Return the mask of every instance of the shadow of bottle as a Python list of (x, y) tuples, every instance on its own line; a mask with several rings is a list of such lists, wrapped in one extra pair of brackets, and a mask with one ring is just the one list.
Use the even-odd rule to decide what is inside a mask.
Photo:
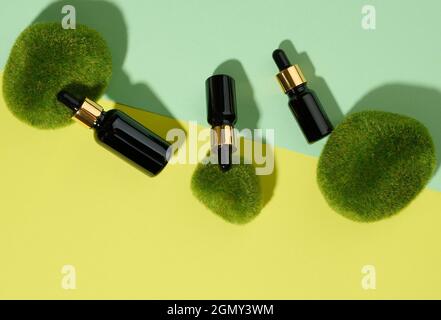
[(290, 59), (292, 64), (298, 64), (300, 67), (307, 81), (310, 88), (315, 91), (327, 115), (334, 126), (338, 125), (343, 120), (344, 116), (339, 106), (328, 85), (324, 79), (316, 75), (314, 66), (307, 53), (303, 52), (299, 53), (293, 44), (290, 40), (285, 40), (280, 43), (279, 48), (285, 51), (285, 52)]
[(361, 98), (349, 112), (353, 113), (368, 110), (377, 110), (390, 112), (405, 115), (413, 118), (419, 121), (427, 127), (431, 135), (434, 142), (436, 152), (437, 164), (436, 171), (439, 170), (441, 157), (441, 127), (439, 124), (441, 117), (441, 92), (435, 89), (407, 84), (401, 83), (391, 83), (379, 87), (371, 91)]
[[(98, 31), (106, 41), (112, 54), (112, 77), (108, 87), (106, 93), (111, 99), (125, 104), (141, 110), (157, 113), (174, 119), (173, 115), (160, 99), (149, 86), (143, 83), (132, 83), (129, 76), (123, 68), (123, 66), (127, 52), (128, 42), (127, 26), (123, 15), (119, 8), (114, 4), (110, 2), (102, 0), (60, 0), (52, 3), (46, 8), (34, 19), (33, 23), (40, 22), (60, 22), (65, 15), (61, 13), (63, 6), (68, 5), (74, 6), (76, 11), (76, 23), (83, 24), (88, 26)], [(177, 128), (182, 129), (178, 121), (173, 121), (173, 128)], [(141, 123), (143, 119), (135, 119)]]
[[(215, 69), (214, 74), (225, 74), (231, 76), (235, 81), (237, 112), (237, 122), (236, 127), (238, 130), (249, 129), (252, 131), (259, 128), (258, 124), (260, 116), (259, 109), (255, 98), (253, 89), (250, 81), (241, 62), (235, 59), (231, 59), (222, 63)], [(274, 162), (274, 167), (271, 173), (267, 175), (259, 175), (259, 179), (262, 190), (263, 202), (264, 207), (271, 199), (273, 195), (277, 179), (277, 170), (275, 160)], [(265, 136), (262, 137), (262, 143), (255, 144), (255, 147), (262, 147), (263, 155), (266, 155), (271, 152), (273, 154), (274, 151), (271, 145), (266, 144)], [(240, 142), (241, 146), (244, 146), (243, 137), (241, 137)], [(251, 155), (245, 155), (242, 153), (242, 157), (248, 157)], [(243, 152), (244, 148), (242, 147), (239, 149)], [(259, 166), (258, 164), (254, 163), (254, 166)]]

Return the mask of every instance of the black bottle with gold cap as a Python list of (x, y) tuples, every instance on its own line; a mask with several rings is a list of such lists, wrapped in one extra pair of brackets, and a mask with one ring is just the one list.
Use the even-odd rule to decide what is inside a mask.
[(235, 144), (234, 128), (237, 118), (236, 106), (235, 85), (234, 79), (227, 75), (220, 74), (209, 77), (206, 81), (207, 115), (207, 121), (212, 126), (211, 137), (211, 142), (212, 152), (217, 153), (218, 157), (218, 163), (222, 171), (228, 171), (232, 165), (232, 154), (236, 151)]
[(120, 110), (114, 109), (105, 112), (102, 107), (88, 98), (78, 99), (67, 92), (62, 91), (57, 94), (57, 99), (73, 111), (73, 119), (85, 125), (89, 128), (94, 128), (97, 140), (117, 153), (132, 161), (135, 164), (143, 169), (148, 175), (153, 176), (159, 173), (165, 167), (168, 162), (168, 151), (170, 144), (152, 132)]
[(309, 143), (315, 142), (323, 138), (332, 132), (333, 127), (321, 105), (315, 93), (306, 86), (307, 82), (302, 73), (298, 65), (292, 65), (283, 50), (278, 49), (273, 52), (273, 58), (280, 71), (276, 76), (283, 90), (289, 97), (289, 106), (304, 134)]

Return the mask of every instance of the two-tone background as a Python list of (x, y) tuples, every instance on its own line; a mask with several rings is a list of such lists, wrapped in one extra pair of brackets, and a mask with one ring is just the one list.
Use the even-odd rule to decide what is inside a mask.
[[(90, 132), (76, 125), (64, 129), (44, 131), (29, 127), (13, 117), (0, 96), (0, 298), (197, 298), (202, 299), (233, 298), (441, 298), (441, 172), (437, 172), (426, 190), (405, 210), (391, 219), (371, 224), (360, 224), (347, 220), (331, 210), (320, 194), (315, 179), (317, 159), (325, 141), (308, 146), (288, 109), (287, 102), (274, 77), (277, 70), (271, 58), (271, 52), (281, 44), (294, 62), (300, 64), (306, 77), (321, 99), (334, 124), (339, 123), (345, 114), (370, 108), (407, 114), (423, 122), (432, 133), (439, 156), (441, 152), (441, 44), (439, 40), (441, 4), (437, 0), (411, 1), (388, 0), (350, 1), (341, 0), (207, 1), (140, 1), (136, 0), (98, 1), (65, 1), (77, 8), (77, 23), (85, 22), (101, 32), (108, 42), (113, 54), (113, 80), (102, 103), (111, 108), (116, 101), (138, 108), (129, 112), (140, 121), (163, 135), (179, 121), (184, 129), (190, 120), (206, 126), (204, 80), (214, 72), (228, 73), (236, 78), (238, 100), (239, 128), (275, 128), (276, 171), (264, 181), (268, 204), (255, 220), (244, 227), (228, 224), (210, 212), (192, 196), (189, 184), (195, 165), (168, 166), (158, 177), (148, 178), (96, 144)], [(0, 70), (4, 68), (10, 49), (19, 33), (34, 21), (62, 19), (61, 4), (45, 0), (2, 1), (0, 9)], [(373, 30), (362, 29), (362, 8), (366, 5), (375, 6), (377, 27)], [(362, 284), (364, 265), (376, 266), (376, 290), (364, 290)], [(62, 286), (64, 265), (74, 266), (76, 273), (76, 290), (67, 290)]]

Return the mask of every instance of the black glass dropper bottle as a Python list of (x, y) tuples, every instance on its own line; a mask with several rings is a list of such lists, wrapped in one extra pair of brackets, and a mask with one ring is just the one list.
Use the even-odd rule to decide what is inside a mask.
[(235, 84), (233, 78), (227, 75), (220, 74), (209, 77), (206, 81), (207, 115), (207, 121), (212, 127), (211, 141), (212, 151), (216, 152), (218, 156), (218, 163), (222, 171), (228, 171), (232, 165), (232, 156), (235, 151), (235, 147), (234, 126), (237, 120), (236, 107)]
[(283, 90), (289, 97), (289, 106), (304, 134), (309, 143), (315, 142), (323, 138), (332, 132), (333, 127), (315, 93), (307, 87), (307, 82), (302, 73), (298, 65), (291, 65), (290, 61), (283, 50), (278, 49), (273, 52), (273, 58), (280, 71), (276, 76)]
[(60, 91), (57, 96), (57, 99), (72, 110), (74, 119), (90, 128), (94, 128), (96, 139), (110, 150), (115, 152), (117, 155), (121, 155), (144, 170), (148, 175), (153, 176), (159, 173), (166, 165), (168, 161), (168, 149), (170, 144), (152, 132), (120, 110), (114, 109), (105, 112), (102, 107), (88, 98), (78, 99), (66, 91)]

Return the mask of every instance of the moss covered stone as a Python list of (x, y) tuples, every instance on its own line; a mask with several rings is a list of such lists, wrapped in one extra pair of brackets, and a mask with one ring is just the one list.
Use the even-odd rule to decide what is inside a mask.
[(78, 96), (87, 96), (96, 100), (104, 91), (110, 81), (112, 66), (111, 54), (105, 41), (98, 32), (84, 25), (77, 25), (76, 29), (63, 29), (60, 23), (38, 23), (30, 26), (22, 32), (16, 41), (12, 49), (4, 71), (3, 90), (5, 100), (12, 113), (20, 119), (33, 126), (41, 128), (55, 128), (64, 126), (70, 123), (71, 114), (69, 110), (56, 100), (56, 94), (62, 89), (68, 90)]
[(221, 171), (217, 164), (199, 164), (194, 172), (191, 183), (192, 190), (195, 196), (209, 209), (227, 221), (236, 224), (244, 224), (249, 222), (259, 214), (262, 208), (262, 191), (258, 177), (255, 172), (255, 167), (250, 164), (242, 164), (242, 160), (240, 164), (233, 165), (229, 171), (225, 172)]
[(411, 202), (425, 186), (433, 174), (436, 164), (434, 145), (427, 129), (417, 120), (404, 116), (392, 113), (377, 111), (366, 111), (350, 115), (337, 127), (328, 140), (320, 157), (318, 165), (317, 178), (319, 186), (325, 198), (332, 208), (349, 219), (365, 222), (377, 221), (397, 213)]

